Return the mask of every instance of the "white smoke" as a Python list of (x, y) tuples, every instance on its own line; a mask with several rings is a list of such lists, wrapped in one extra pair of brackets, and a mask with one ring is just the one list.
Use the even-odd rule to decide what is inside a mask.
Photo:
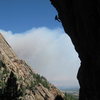
[(33, 67), (33, 69), (40, 73), (40, 74), (45, 76), (49, 81), (53, 83), (57, 86), (67, 86), (65, 87), (72, 86), (77, 86), (76, 74), (79, 66), (80, 60), (79, 62), (78, 56), (74, 49), (74, 47), (72, 44), (70, 39), (67, 34), (64, 33), (62, 29), (59, 28), (55, 29), (49, 29), (45, 27), (42, 27), (38, 28), (34, 28), (23, 33), (14, 33), (10, 31), (0, 30), (0, 33), (2, 33), (8, 42), (13, 48), (17, 55), (22, 59), (26, 60), (26, 62)]

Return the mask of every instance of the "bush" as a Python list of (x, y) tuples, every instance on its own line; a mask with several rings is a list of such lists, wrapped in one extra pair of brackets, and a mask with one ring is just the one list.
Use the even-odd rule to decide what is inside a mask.
[(73, 96), (73, 95), (65, 93), (65, 95), (64, 100), (79, 100), (77, 99)]
[(45, 79), (47, 78), (43, 78), (45, 77), (38, 75), (40, 74), (33, 74), (33, 78), (36, 80), (33, 82), (33, 86), (38, 85), (40, 82), (44, 87), (49, 89), (50, 87), (49, 86), (49, 82)]
[(18, 86), (16, 77), (13, 72), (11, 72), (9, 77), (7, 81), (7, 83), (5, 87), (0, 89), (0, 100), (19, 100), (19, 97), (22, 96), (22, 92), (21, 92), (19, 88), (18, 90)]

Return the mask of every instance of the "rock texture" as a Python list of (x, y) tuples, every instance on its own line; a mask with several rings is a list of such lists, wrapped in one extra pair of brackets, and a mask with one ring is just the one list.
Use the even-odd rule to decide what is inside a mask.
[(10, 46), (7, 42), (0, 33), (0, 100), (54, 100), (59, 94), (63, 99), (64, 97), (64, 93), (62, 92), (54, 86), (47, 81), (43, 76), (41, 76), (32, 70), (30, 66), (25, 63), (25, 61), (19, 59), (14, 52)]
[(80, 95), (79, 100), (100, 100), (100, 77), (99, 79), (100, 73), (100, 36), (100, 1), (98, 0), (50, 0), (52, 4), (56, 9), (58, 11), (58, 15), (61, 22), (63, 26), (65, 31), (70, 37), (74, 45), (77, 52), (78, 52), (81, 63), (77, 77), (79, 81), (80, 87)]

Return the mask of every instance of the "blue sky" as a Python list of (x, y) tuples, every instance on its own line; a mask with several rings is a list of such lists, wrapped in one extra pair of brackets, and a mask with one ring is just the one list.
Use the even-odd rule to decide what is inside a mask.
[(78, 83), (76, 79), (77, 72), (80, 64), (80, 59), (79, 61), (78, 55), (75, 51), (73, 44), (72, 44), (70, 39), (67, 34), (65, 34), (63, 29), (61, 23), (55, 21), (55, 15), (57, 15), (56, 11), (50, 3), (49, 0), (0, 0), (0, 31), (13, 48), (14, 50), (20, 58), (25, 60), (28, 64), (32, 66), (34, 70), (44, 76), (52, 83), (58, 87), (67, 87), (65, 88), (74, 87), (78, 87)]
[(14, 32), (23, 32), (34, 27), (37, 27), (46, 26), (52, 29), (52, 28), (59, 27), (57, 26), (61, 27), (61, 25), (57, 22), (54, 20), (55, 15), (57, 14), (55, 10), (50, 3), (49, 0), (0, 0), (0, 13), (1, 11), (0, 18), (0, 28), (3, 29), (8, 30), (12, 30)]

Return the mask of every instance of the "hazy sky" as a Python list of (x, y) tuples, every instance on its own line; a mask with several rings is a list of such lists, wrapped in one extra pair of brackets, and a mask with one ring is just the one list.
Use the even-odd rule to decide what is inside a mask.
[(45, 76), (49, 81), (59, 87), (74, 87), (78, 86), (77, 79), (76, 81), (76, 76), (79, 66), (80, 62), (78, 58), (78, 54), (75, 51), (70, 39), (67, 34), (65, 34), (62, 27), (60, 23), (54, 20), (54, 18), (57, 13), (50, 3), (49, 0), (0, 0), (0, 13), (1, 11), (0, 18), (0, 31), (5, 37), (20, 58), (26, 60), (26, 62), (33, 67), (33, 69), (40, 73), (40, 74)]

